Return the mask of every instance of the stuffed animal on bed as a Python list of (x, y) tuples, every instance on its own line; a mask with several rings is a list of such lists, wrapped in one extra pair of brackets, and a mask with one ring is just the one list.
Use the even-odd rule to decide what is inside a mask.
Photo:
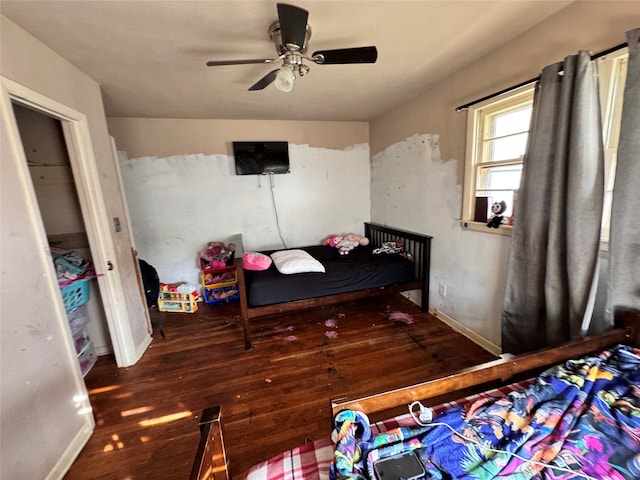
[(345, 255), (358, 246), (365, 246), (369, 244), (369, 239), (365, 237), (352, 233), (343, 236), (341, 235), (331, 235), (323, 241), (323, 245), (328, 245), (338, 249), (341, 255)]
[(332, 234), (334, 235), (329, 235), (322, 243), (322, 245), (325, 245), (333, 247), (337, 247), (340, 242), (344, 239), (343, 235)]
[(340, 244), (339, 249), (341, 255), (345, 255), (358, 246), (365, 246), (369, 244), (369, 239), (365, 237), (352, 233), (348, 233), (345, 237)]
[(506, 223), (508, 220), (504, 218), (502, 214), (506, 211), (506, 202), (501, 201), (499, 202), (494, 202), (491, 207), (492, 216), (488, 222), (487, 226), (491, 228), (498, 228), (501, 224)]

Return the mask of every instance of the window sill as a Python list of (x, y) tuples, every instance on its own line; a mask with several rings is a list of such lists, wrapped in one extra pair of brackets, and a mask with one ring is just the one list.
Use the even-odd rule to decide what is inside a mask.
[(465, 230), (475, 231), (484, 233), (495, 234), (506, 236), (511, 236), (513, 227), (508, 225), (502, 225), (498, 228), (494, 228), (488, 227), (486, 223), (466, 220), (460, 220), (461, 227)]
[[(484, 233), (495, 234), (506, 236), (511, 236), (512, 234), (513, 227), (508, 225), (502, 225), (498, 228), (491, 228), (482, 222), (463, 220), (459, 220), (462, 229), (464, 230), (475, 231)], [(600, 246), (599, 250), (602, 252), (609, 252), (609, 238), (605, 238), (600, 240)]]

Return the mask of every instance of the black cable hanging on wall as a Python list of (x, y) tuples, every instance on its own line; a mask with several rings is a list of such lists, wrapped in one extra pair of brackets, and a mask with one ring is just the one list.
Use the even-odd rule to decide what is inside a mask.
[[(540, 80), (540, 76), (531, 79), (509, 87), (472, 101), (460, 106), (456, 107), (455, 111), (459, 112), (477, 104), (498, 96), (528, 85), (538, 82)], [(628, 47), (627, 42), (620, 44), (592, 55), (590, 59), (594, 60), (605, 56), (616, 51)]]

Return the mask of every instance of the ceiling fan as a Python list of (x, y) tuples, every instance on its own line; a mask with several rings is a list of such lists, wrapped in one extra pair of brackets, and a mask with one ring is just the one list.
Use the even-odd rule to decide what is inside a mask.
[(306, 60), (319, 65), (369, 63), (375, 63), (377, 59), (377, 50), (375, 46), (370, 46), (316, 51), (310, 56), (306, 55), (309, 39), (311, 35), (311, 28), (307, 23), (308, 11), (296, 6), (282, 3), (277, 3), (278, 19), (270, 26), (268, 33), (275, 46), (278, 57), (270, 59), (256, 59), (217, 61), (207, 61), (207, 66), (241, 65), (248, 64), (268, 64), (282, 61), (282, 65), (278, 68), (269, 72), (247, 90), (254, 91), (263, 89), (272, 83), (281, 91), (287, 92), (292, 91), (296, 76), (302, 77), (309, 73), (310, 68), (302, 62)]

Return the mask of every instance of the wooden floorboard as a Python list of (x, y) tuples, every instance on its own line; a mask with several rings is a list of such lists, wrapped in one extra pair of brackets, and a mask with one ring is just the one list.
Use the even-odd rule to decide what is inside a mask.
[[(315, 310), (251, 320), (255, 348), (245, 351), (237, 304), (209, 306), (204, 303), (196, 314), (151, 312), (155, 327), (162, 325), (165, 338), (156, 329), (151, 346), (135, 366), (118, 369), (112, 356), (101, 357), (85, 379), (96, 419), (95, 432), (66, 476), (65, 480), (88, 479), (123, 480), (188, 478), (199, 438), (198, 420), (203, 408), (221, 404), (225, 439), (232, 478), (240, 478), (247, 468), (282, 451), (329, 434), (331, 429), (330, 399), (339, 396), (358, 397), (418, 382), (496, 358), (398, 294), (319, 308)], [(412, 323), (392, 320), (392, 314), (403, 313)]]

